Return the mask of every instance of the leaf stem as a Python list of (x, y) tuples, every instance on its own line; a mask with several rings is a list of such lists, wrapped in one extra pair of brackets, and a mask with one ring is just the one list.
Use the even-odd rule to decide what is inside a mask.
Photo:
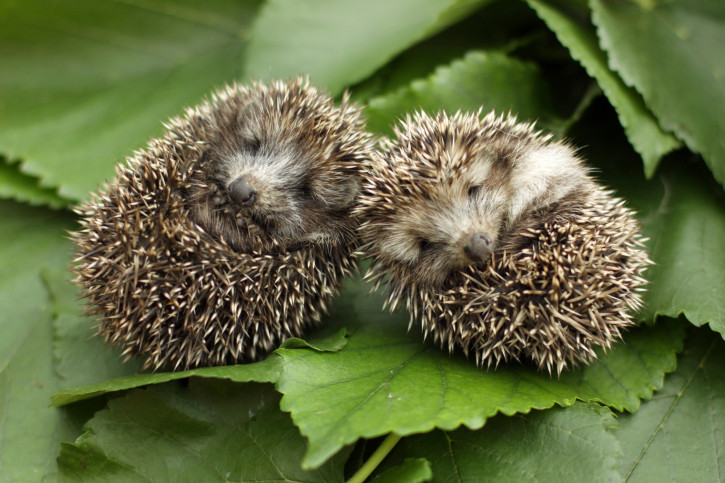
[(401, 438), (401, 436), (395, 433), (390, 433), (382, 442), (372, 455), (370, 457), (348, 481), (347, 483), (363, 483), (367, 477), (371, 474), (376, 467), (380, 464)]

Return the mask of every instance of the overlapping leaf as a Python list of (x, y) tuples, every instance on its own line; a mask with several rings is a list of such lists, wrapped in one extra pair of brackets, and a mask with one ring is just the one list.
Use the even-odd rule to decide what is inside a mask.
[(483, 109), (487, 111), (514, 112), (523, 120), (543, 118), (549, 121), (553, 117), (546, 85), (538, 69), (534, 64), (518, 60), (499, 52), (485, 52), (475, 51), (469, 53), (462, 59), (440, 68), (428, 78), (415, 81), (393, 93), (371, 99), (365, 113), (368, 120), (368, 128), (375, 132), (390, 134), (391, 126), (403, 115), (419, 109), (435, 112), (442, 109), (451, 112)]
[(460, 429), (452, 432), (436, 431), (403, 439), (391, 455), (392, 461), (404, 457), (424, 457), (431, 462), (434, 482), (480, 481), (485, 482), (555, 482), (570, 481), (607, 482), (618, 481), (622, 478), (617, 471), (622, 454), (619, 443), (609, 430), (616, 424), (610, 410), (597, 405), (579, 403), (564, 409), (560, 408), (509, 417), (499, 416), (492, 418), (482, 430)]
[(715, 176), (721, 183), (725, 183), (725, 70), (725, 56), (722, 49), (725, 44), (725, 3), (720, 0), (705, 0), (694, 2), (679, 0), (665, 2), (612, 0), (590, 0), (594, 23), (597, 27), (601, 45), (608, 53), (610, 66), (621, 75), (627, 84), (635, 86), (665, 129), (673, 132), (693, 150), (702, 154)]
[(72, 199), (86, 198), (87, 192), (113, 175), (113, 166), (153, 134), (160, 132), (162, 120), (179, 113), (183, 106), (195, 102), (212, 88), (239, 77), (249, 27), (258, 1), (241, 2), (221, 0), (199, 4), (169, 2), (145, 5), (132, 3), (86, 0), (69, 8), (65, 3), (34, 0), (25, 2), (3, 2), (0, 6), (0, 122), (0, 152), (11, 159), (23, 159), (23, 171), (39, 177), (42, 186), (59, 188), (62, 197)]
[(674, 369), (675, 353), (680, 350), (683, 331), (679, 323), (664, 323), (631, 331), (622, 344), (590, 366), (564, 374), (559, 380), (517, 365), (492, 371), (482, 370), (460, 356), (450, 356), (438, 347), (423, 343), (417, 331), (406, 335), (407, 317), (401, 313), (391, 317), (380, 312), (382, 296), (366, 296), (364, 287), (350, 287), (337, 303), (336, 310), (350, 331), (349, 341), (344, 349), (336, 353), (318, 353), (302, 350), (278, 350), (284, 359), (282, 372), (276, 387), (284, 394), (282, 409), (291, 412), (295, 423), (309, 440), (310, 446), (304, 461), (305, 467), (316, 467), (342, 447), (362, 437), (373, 437), (392, 432), (403, 435), (428, 431), (434, 428), (453, 429), (461, 425), (474, 429), (482, 427), (487, 418), (499, 412), (511, 414), (550, 407), (554, 404), (571, 405), (576, 399), (600, 401), (617, 408), (637, 409), (640, 398), (651, 396), (653, 389), (660, 387), (665, 373)]
[(39, 186), (38, 178), (22, 173), (16, 163), (10, 163), (0, 156), (0, 198), (14, 200), (27, 203), (34, 206), (41, 205), (46, 205), (52, 208), (60, 208), (67, 205), (70, 202), (57, 194), (56, 190)]
[[(621, 123), (631, 144), (643, 158), (645, 171), (649, 178), (653, 175), (662, 156), (678, 147), (679, 143), (672, 135), (663, 131), (652, 114), (647, 109), (639, 93), (631, 87), (627, 87), (621, 79), (607, 67), (607, 56), (598, 45), (596, 36), (587, 19), (576, 16), (573, 11), (553, 2), (538, 0), (527, 0), (529, 4), (556, 34), (560, 42), (568, 48), (573, 58), (581, 63), (590, 75), (595, 78), (605, 94), (617, 111)], [(585, 9), (584, 14), (590, 13)]]
[(558, 380), (525, 368), (514, 366), (486, 372), (458, 356), (450, 357), (438, 348), (422, 342), (417, 334), (407, 334), (404, 314), (389, 316), (381, 312), (382, 296), (367, 296), (368, 286), (352, 283), (336, 304), (335, 314), (327, 322), (331, 329), (343, 325), (352, 331), (348, 345), (336, 353), (282, 347), (277, 355), (261, 363), (231, 367), (202, 369), (183, 373), (133, 376), (62, 393), (54, 399), (58, 405), (112, 391), (189, 376), (222, 377), (238, 381), (261, 380), (277, 380), (278, 387), (285, 395), (282, 408), (292, 413), (293, 419), (310, 441), (310, 452), (304, 461), (308, 467), (318, 466), (343, 446), (361, 437), (371, 437), (394, 431), (403, 435), (437, 428), (452, 429), (464, 424), (472, 429), (482, 426), (486, 419), (497, 412), (510, 414), (549, 407), (554, 404), (568, 405), (579, 399), (600, 401), (618, 408), (637, 409), (640, 397), (650, 397), (652, 389), (660, 386), (664, 373), (674, 368), (674, 355), (679, 349), (683, 332), (679, 324), (671, 323), (632, 331), (621, 345), (591, 366), (565, 374)]
[(686, 342), (686, 350), (680, 358), (677, 370), (666, 379), (664, 388), (634, 414), (622, 415), (615, 435), (621, 443), (624, 454), (623, 473), (631, 482), (670, 481), (719, 481), (725, 473), (725, 371), (725, 342), (707, 329), (693, 330)]
[(374, 0), (363, 2), (348, 0), (339, 1), (315, 0), (302, 3), (292, 0), (270, 0), (265, 4), (253, 28), (246, 68), (247, 75), (254, 78), (286, 78), (307, 72), (313, 81), (324, 86), (333, 94), (340, 92), (345, 86), (359, 81), (370, 75), (394, 56), (416, 42), (437, 32), (465, 16), (489, 0), (409, 0), (392, 2), (385, 0)]
[(645, 232), (651, 239), (652, 258), (656, 262), (647, 275), (652, 285), (646, 296), (647, 312), (672, 316), (684, 313), (689, 321), (698, 326), (708, 323), (725, 338), (725, 258), (722, 251), (725, 238), (725, 203), (704, 180), (691, 169), (672, 166), (633, 199), (641, 205), (646, 203), (648, 210), (642, 215)]
[(392, 93), (407, 86), (416, 80), (430, 77), (436, 69), (446, 66), (463, 57), (466, 53), (477, 50), (495, 51), (503, 53), (510, 52), (522, 45), (529, 43), (533, 37), (540, 35), (545, 28), (530, 8), (522, 2), (494, 2), (486, 4), (466, 19), (419, 43), (401, 53), (361, 83), (354, 85), (350, 88), (352, 98), (366, 103), (372, 98)]
[(235, 385), (223, 382), (192, 379), (188, 386), (169, 384), (134, 391), (121, 398), (110, 401), (108, 409), (100, 412), (86, 424), (87, 432), (73, 444), (64, 443), (59, 459), (60, 481), (96, 480), (115, 481), (297, 481), (323, 482), (343, 481), (343, 467), (349, 451), (343, 451), (318, 469), (311, 471), (302, 470), (300, 464), (306, 445), (287, 415), (278, 410), (279, 395), (266, 385)]
[(430, 463), (429, 461), (423, 458), (406, 458), (400, 465), (389, 468), (381, 472), (371, 479), (371, 483), (421, 483), (426, 481), (430, 481), (433, 476)]
[(73, 437), (73, 428), (57, 408), (48, 408), (48, 399), (58, 388), (58, 378), (53, 368), (51, 314), (48, 297), (40, 277), (41, 267), (65, 264), (69, 245), (62, 237), (65, 229), (69, 228), (69, 217), (62, 213), (1, 200), (0, 205), (0, 306), (2, 310), (0, 348), (0, 481), (36, 481), (46, 472), (54, 468), (57, 445), (63, 437)]

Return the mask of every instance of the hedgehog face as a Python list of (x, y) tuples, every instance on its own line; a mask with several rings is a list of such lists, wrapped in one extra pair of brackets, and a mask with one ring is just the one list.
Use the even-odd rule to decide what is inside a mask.
[(402, 191), (394, 200), (394, 204), (378, 226), (379, 232), (376, 238), (377, 249), (382, 259), (390, 260), (406, 268), (413, 279), (424, 285), (439, 285), (451, 272), (473, 264), (485, 264), (495, 249), (501, 231), (506, 221), (510, 198), (508, 189), (495, 175), (493, 153), (479, 152), (448, 170), (437, 171), (434, 176), (410, 176), (411, 166), (407, 163), (392, 164), (387, 175), (404, 185), (403, 179), (409, 178), (411, 189)]
[(275, 91), (275, 86), (253, 93), (226, 118), (220, 121), (220, 135), (209, 144), (208, 165), (205, 169), (210, 195), (197, 217), (208, 228), (234, 243), (236, 227), (253, 226), (286, 245), (304, 242), (327, 244), (350, 238), (353, 230), (349, 213), (356, 200), (360, 187), (360, 167), (368, 158), (369, 142), (361, 132), (358, 112), (347, 105), (345, 99), (341, 108), (335, 108), (330, 98), (320, 96), (315, 90), (304, 85), (291, 88), (283, 95)]
[(364, 191), (361, 212), (366, 221), (361, 230), (370, 250), (385, 268), (401, 274), (420, 285), (439, 286), (454, 272), (471, 265), (485, 265), (493, 253), (504, 246), (507, 233), (522, 218), (560, 199), (582, 182), (586, 174), (572, 150), (563, 144), (548, 144), (520, 126), (491, 116), (480, 121), (476, 115), (430, 118), (420, 114), (415, 121), (409, 120), (397, 133), (399, 140), (386, 146)]
[(215, 180), (219, 188), (215, 202), (242, 223), (254, 223), (272, 236), (285, 241), (306, 241), (319, 242), (335, 238), (342, 219), (346, 217), (359, 192), (359, 180), (357, 176), (337, 173), (333, 166), (325, 166), (329, 160), (315, 159), (316, 153), (311, 153), (286, 144), (291, 140), (278, 140), (267, 142), (254, 140), (247, 147), (219, 161), (218, 171)]

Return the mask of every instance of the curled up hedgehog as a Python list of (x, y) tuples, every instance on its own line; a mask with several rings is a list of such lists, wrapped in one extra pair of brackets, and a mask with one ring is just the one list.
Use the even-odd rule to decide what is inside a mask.
[(92, 313), (100, 315), (99, 333), (110, 343), (120, 345), (124, 356), (145, 355), (145, 367), (179, 369), (252, 361), (276, 348), (283, 339), (300, 334), (319, 319), (344, 276), (353, 270), (357, 223), (349, 214), (359, 194), (362, 165), (369, 162), (372, 145), (357, 108), (344, 99), (339, 107), (301, 78), (288, 82), (228, 86), (167, 124), (167, 131), (117, 169), (117, 178), (76, 211), (82, 216), (81, 229), (72, 235), (77, 246), (74, 272)]
[(392, 309), (404, 302), (411, 314), (411, 324), (419, 319), (424, 333), (452, 351), (457, 347), (474, 356), (479, 365), (526, 359), (551, 373), (596, 357), (595, 346), (607, 348), (620, 337), (621, 330), (633, 324), (632, 312), (641, 306), (645, 281), (641, 273), (650, 263), (633, 213), (610, 191), (596, 183), (571, 146), (535, 131), (532, 124), (519, 123), (511, 116), (464, 114), (430, 116), (420, 112), (396, 128), (397, 139), (384, 142), (363, 185), (356, 214), (361, 220), (362, 253), (373, 258), (368, 277), (389, 287), (387, 303)]

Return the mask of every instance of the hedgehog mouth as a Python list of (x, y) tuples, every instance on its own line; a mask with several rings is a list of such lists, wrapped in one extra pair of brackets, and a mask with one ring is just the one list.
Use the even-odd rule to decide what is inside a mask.
[(271, 236), (275, 236), (280, 224), (276, 220), (272, 218), (259, 213), (254, 212), (248, 215), (248, 219), (250, 219), (252, 223), (256, 225), (260, 228), (266, 233)]

